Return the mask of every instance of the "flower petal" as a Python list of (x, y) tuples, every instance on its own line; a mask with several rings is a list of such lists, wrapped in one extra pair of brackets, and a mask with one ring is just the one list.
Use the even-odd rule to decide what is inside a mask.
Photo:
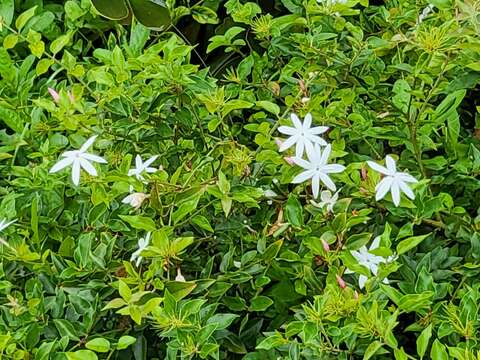
[(415, 196), (413, 192), (409, 186), (403, 181), (397, 180), (399, 181), (397, 181), (400, 188), (405, 194), (406, 196), (412, 200), (416, 199), (415, 198)]
[(367, 161), (367, 164), (374, 170), (380, 173), (385, 175), (389, 175), (390, 174), (387, 168), (384, 167), (380, 165), (375, 162), (371, 161)]
[(97, 137), (97, 135), (93, 135), (95, 136), (92, 136), (83, 144), (79, 150), (81, 152), (85, 152), (92, 146), (95, 141)]
[(322, 167), (322, 172), (327, 173), (339, 173), (344, 171), (345, 170), (345, 166), (338, 164), (329, 164)]
[(97, 172), (94, 166), (87, 160), (83, 158), (79, 158), (79, 162), (82, 168), (88, 173), (92, 176), (97, 176)]
[(150, 166), (158, 157), (158, 155), (155, 155), (151, 157), (146, 161), (144, 163), (144, 167), (146, 168)]
[(129, 204), (132, 200), (134, 198), (134, 194), (131, 194), (127, 196), (123, 199), (122, 200), (121, 202), (125, 204)]
[(283, 142), (279, 148), (279, 151), (282, 152), (286, 150), (295, 144), (297, 144), (296, 143), (298, 139), (298, 135), (295, 135), (288, 138), (288, 139)]
[(141, 171), (141, 170), (143, 167), (143, 161), (140, 155), (137, 154), (135, 158), (135, 166), (137, 170)]
[(302, 157), (303, 155), (304, 150), (305, 146), (305, 142), (304, 138), (300, 137), (299, 137), (297, 142), (296, 145), (296, 157)]
[(407, 173), (403, 172), (400, 172), (396, 174), (396, 177), (400, 180), (405, 182), (418, 183), (418, 180), (411, 175)]
[(307, 170), (297, 175), (292, 181), (293, 184), (296, 184), (301, 183), (313, 177), (314, 173), (315, 172), (311, 170)]
[(374, 263), (370, 263), (369, 268), (369, 269), (374, 276), (376, 276), (378, 273), (378, 264)]
[(302, 124), (298, 116), (294, 113), (292, 113), (290, 117), (293, 124), (297, 130), (301, 131), (303, 128)]
[(317, 135), (325, 133), (327, 130), (328, 132), (329, 127), (323, 126), (319, 126), (311, 128), (310, 128), (308, 132), (311, 135)]
[(306, 131), (310, 129), (312, 122), (312, 117), (311, 113), (307, 113), (304, 119), (303, 126), (304, 131)]
[(376, 193), (375, 199), (378, 201), (384, 198), (387, 193), (389, 192), (393, 181), (393, 177), (387, 176), (378, 183), (375, 189)]
[(385, 159), (386, 159), (386, 167), (391, 174), (396, 173), (396, 165), (395, 161), (391, 156), (387, 155)]
[(103, 163), (106, 164), (107, 162), (106, 160), (99, 156), (93, 154), (87, 153), (85, 153), (81, 155), (81, 158), (91, 161), (99, 163)]
[(58, 172), (59, 171), (69, 166), (73, 163), (74, 159), (75, 158), (67, 157), (59, 161), (51, 168), (49, 172), (52, 173)]
[(320, 197), (322, 202), (330, 202), (330, 201), (332, 198), (331, 191), (327, 190), (323, 190), (325, 191), (322, 191)]
[(336, 187), (334, 183), (328, 175), (323, 173), (319, 172), (319, 176), (324, 185), (329, 189), (333, 191), (336, 191)]
[(366, 281), (367, 283), (368, 278), (364, 275), (360, 274), (362, 275), (359, 275), (359, 286), (362, 290), (364, 288)]
[(280, 126), (278, 129), (279, 132), (286, 135), (294, 135), (298, 134), (298, 130), (296, 128), (287, 126)]
[(78, 186), (80, 181), (80, 163), (79, 159), (75, 159), (73, 162), (72, 169), (72, 180), (75, 185)]
[(312, 164), (309, 162), (301, 158), (297, 157), (293, 157), (292, 160), (296, 165), (300, 166), (305, 169), (310, 169), (312, 168)]
[(369, 251), (371, 251), (378, 248), (380, 246), (380, 242), (381, 238), (382, 237), (379, 236), (375, 237), (369, 249)]
[(319, 194), (320, 184), (320, 179), (318, 174), (314, 174), (314, 175), (312, 178), (312, 183), (311, 188), (312, 186), (312, 192), (315, 199), (317, 198)]
[(400, 191), (399, 186), (397, 181), (393, 180), (392, 182), (391, 191), (393, 203), (398, 207), (400, 203)]
[(322, 152), (320, 160), (319, 159), (320, 164), (324, 165), (328, 163), (328, 160), (331, 153), (331, 144), (327, 144), (329, 145), (326, 145)]

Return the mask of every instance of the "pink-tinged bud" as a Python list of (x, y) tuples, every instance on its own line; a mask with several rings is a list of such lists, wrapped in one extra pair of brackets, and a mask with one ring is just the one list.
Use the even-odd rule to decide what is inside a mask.
[(284, 157), (284, 160), (290, 165), (294, 165), (294, 162), (292, 157)]
[(48, 91), (52, 97), (54, 101), (55, 102), (57, 103), (60, 99), (60, 97), (57, 91), (50, 87), (48, 87)]
[(359, 295), (356, 289), (354, 292), (354, 297), (357, 301), (359, 299)]
[(338, 275), (336, 275), (336, 279), (337, 283), (341, 289), (345, 289), (347, 286), (344, 280)]
[(75, 98), (72, 92), (69, 90), (67, 93), (69, 99), (71, 103), (74, 103), (75, 102)]
[(322, 238), (321, 240), (323, 248), (326, 252), (329, 252), (330, 250), (329, 244), (324, 240)]
[(281, 139), (275, 138), (275, 142), (278, 147), (280, 147), (283, 143), (283, 141)]

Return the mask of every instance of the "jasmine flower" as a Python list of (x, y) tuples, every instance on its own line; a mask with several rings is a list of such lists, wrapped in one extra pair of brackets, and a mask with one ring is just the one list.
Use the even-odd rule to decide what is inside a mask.
[(128, 195), (122, 201), (122, 203), (127, 204), (129, 204), (136, 209), (140, 208), (143, 202), (148, 198), (149, 198), (149, 195), (140, 192), (136, 192)]
[(157, 169), (149, 166), (158, 158), (158, 155), (153, 156), (144, 162), (143, 161), (140, 155), (137, 155), (135, 159), (135, 167), (134, 169), (130, 169), (128, 173), (128, 176), (135, 176), (138, 180), (143, 181), (144, 179), (142, 173), (146, 172), (147, 173), (153, 173), (157, 171)]
[(138, 245), (137, 243), (138, 248), (131, 256), (130, 261), (135, 263), (135, 264), (138, 268), (143, 259), (143, 257), (139, 254), (148, 247), (150, 242), (151, 232), (148, 232), (145, 237), (146, 238), (140, 238), (138, 241)]
[(317, 207), (322, 208), (326, 207), (327, 211), (329, 212), (333, 212), (333, 207), (338, 200), (338, 195), (339, 191), (338, 191), (332, 195), (332, 192), (329, 190), (323, 190), (320, 195), (320, 200), (322, 200), (318, 203), (312, 200), (310, 201), (313, 205)]

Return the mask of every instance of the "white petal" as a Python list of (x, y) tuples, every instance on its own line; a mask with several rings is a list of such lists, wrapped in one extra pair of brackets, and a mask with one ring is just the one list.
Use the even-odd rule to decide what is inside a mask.
[(51, 168), (49, 172), (52, 173), (58, 172), (59, 171), (66, 167), (70, 166), (73, 163), (74, 159), (70, 157), (67, 157), (59, 161)]
[(336, 187), (334, 183), (328, 175), (320, 172), (318, 174), (321, 180), (327, 188), (333, 191), (336, 191)]
[(80, 181), (80, 163), (79, 159), (77, 159), (73, 161), (72, 170), (72, 180), (74, 184), (78, 186)]
[(329, 164), (322, 167), (322, 172), (327, 173), (339, 173), (344, 171), (345, 169), (346, 168), (342, 165), (338, 164)]
[(295, 135), (299, 133), (297, 129), (293, 127), (285, 126), (280, 126), (278, 129), (279, 132), (286, 135), (291, 135), (291, 136)]
[(376, 237), (375, 237), (369, 249), (369, 251), (376, 249), (380, 246), (380, 242), (381, 238), (382, 237), (378, 236)]
[(107, 161), (101, 157), (99, 156), (88, 153), (85, 153), (81, 155), (82, 158), (87, 160), (99, 163), (107, 163)]
[(144, 167), (147, 168), (158, 158), (158, 155), (155, 155), (153, 156), (144, 163)]
[(305, 171), (296, 176), (292, 181), (293, 184), (296, 184), (301, 183), (309, 179), (314, 176), (314, 171), (310, 170), (306, 170), (308, 171)]
[(370, 264), (369, 268), (372, 274), (376, 276), (378, 273), (378, 265), (374, 263), (370, 263)]
[(2, 231), (18, 220), (16, 219), (9, 222), (5, 222), (7, 221), (4, 219), (0, 222), (0, 231)]
[(129, 204), (132, 200), (134, 196), (134, 194), (131, 194), (127, 196), (124, 199), (123, 198), (121, 202), (125, 204)]
[(386, 167), (391, 174), (396, 173), (396, 166), (395, 161), (391, 156), (387, 155), (386, 158)]
[(143, 162), (141, 156), (137, 154), (135, 160), (136, 169), (141, 171), (141, 170), (143, 167)]
[(375, 196), (376, 201), (378, 201), (384, 198), (387, 193), (389, 192), (393, 181), (393, 177), (387, 176), (378, 183), (375, 189), (376, 193), (376, 198)]
[(413, 192), (410, 188), (406, 183), (402, 181), (398, 181), (398, 184), (400, 188), (405, 194), (406, 196), (412, 200), (416, 199), (415, 198), (415, 196)]
[(79, 158), (79, 162), (82, 168), (88, 173), (92, 176), (97, 176), (97, 172), (93, 165), (87, 160), (83, 158)]
[(403, 181), (406, 182), (418, 183), (418, 180), (416, 179), (411, 175), (407, 173), (404, 172), (400, 172), (396, 174), (396, 176), (398, 179)]
[(300, 166), (305, 169), (310, 169), (312, 168), (312, 164), (309, 162), (301, 158), (297, 157), (293, 157), (292, 160), (296, 165)]
[(386, 278), (384, 278), (382, 282), (385, 284), (389, 284), (389, 280)]
[(143, 170), (148, 173), (153, 173), (157, 171), (159, 169), (152, 167), (148, 167)]
[(367, 161), (367, 164), (374, 170), (380, 173), (385, 175), (389, 175), (390, 174), (387, 168), (384, 167), (372, 161)]
[(309, 130), (312, 123), (312, 116), (309, 112), (305, 117), (304, 119), (303, 126), (304, 131)]
[(318, 174), (315, 174), (312, 178), (312, 192), (315, 199), (318, 197), (320, 186), (320, 179)]
[(322, 202), (329, 202), (332, 198), (331, 192), (328, 190), (324, 190), (323, 192), (322, 190), (320, 197)]
[(331, 151), (331, 146), (329, 143), (323, 150), (320, 160), (320, 164), (327, 164)]
[(288, 138), (288, 139), (283, 142), (279, 148), (279, 151), (282, 152), (286, 150), (292, 146), (297, 142), (299, 136), (295, 135)]
[(368, 278), (364, 275), (360, 274), (362, 275), (359, 275), (359, 286), (362, 290), (364, 288), (366, 281), (367, 283)]
[(313, 164), (317, 164), (318, 162), (319, 154), (316, 152), (319, 151), (319, 147), (316, 146), (309, 141), (307, 139), (308, 143), (306, 147), (306, 152), (308, 160)]
[(302, 157), (303, 155), (304, 150), (305, 146), (305, 142), (304, 138), (300, 137), (299, 136), (296, 146), (296, 157)]
[(328, 132), (329, 127), (323, 126), (317, 126), (319, 127), (314, 127), (310, 129), (309, 129), (308, 133), (312, 135), (317, 135), (325, 133), (327, 130)]
[(400, 203), (400, 191), (398, 183), (394, 180), (392, 183), (391, 189), (392, 199), (395, 205), (396, 206), (398, 207)]
[(81, 146), (82, 147), (78, 150), (81, 152), (86, 152), (93, 144), (97, 137), (97, 135), (95, 135), (91, 137)]
[(308, 135), (307, 133), (307, 137), (312, 143), (319, 144), (321, 146), (327, 146), (328, 144), (324, 139), (315, 135)]
[(302, 124), (300, 120), (296, 114), (292, 113), (290, 117), (291, 117), (291, 120), (295, 127), (296, 128), (299, 130), (302, 130), (303, 128)]

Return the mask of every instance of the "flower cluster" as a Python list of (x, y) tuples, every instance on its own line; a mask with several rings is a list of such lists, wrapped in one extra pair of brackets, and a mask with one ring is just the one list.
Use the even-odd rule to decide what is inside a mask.
[[(309, 201), (315, 206), (321, 208), (326, 208), (328, 212), (333, 212), (333, 208), (338, 199), (339, 193), (335, 184), (330, 177), (330, 174), (340, 173), (345, 170), (345, 166), (338, 164), (332, 164), (328, 162), (333, 147), (318, 135), (326, 132), (329, 128), (324, 126), (312, 127), (312, 114), (307, 114), (302, 124), (297, 115), (291, 114), (292, 127), (286, 126), (279, 126), (278, 131), (283, 134), (289, 135), (288, 139), (278, 141), (280, 153), (295, 145), (295, 156), (285, 158), (288, 163), (297, 165), (303, 168), (302, 172), (293, 178), (292, 183), (297, 184), (310, 180), (314, 200)], [(375, 201), (381, 200), (390, 192), (394, 204), (397, 208), (400, 204), (401, 192), (412, 200), (416, 197), (407, 183), (417, 183), (416, 179), (408, 173), (397, 171), (395, 161), (391, 156), (387, 155), (385, 159), (386, 167), (380, 165), (372, 161), (366, 161), (370, 168), (384, 176), (375, 188)], [(379, 246), (380, 237), (376, 237), (368, 249), (365, 245), (358, 250), (350, 252), (359, 264), (367, 268), (372, 275), (377, 276), (379, 264), (395, 260), (391, 257), (387, 259), (370, 253)], [(363, 288), (368, 278), (364, 275), (359, 275), (359, 287)], [(321, 184), (328, 188), (320, 193)], [(315, 202), (320, 194), (320, 202)], [(304, 151), (307, 158), (303, 159)], [(389, 281), (384, 278), (384, 282)]]

